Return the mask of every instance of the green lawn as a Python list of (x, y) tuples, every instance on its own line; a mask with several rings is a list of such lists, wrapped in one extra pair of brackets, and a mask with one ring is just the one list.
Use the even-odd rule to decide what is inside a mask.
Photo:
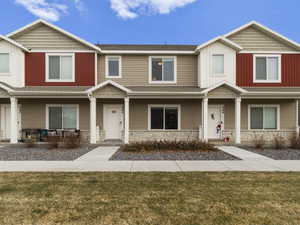
[(239, 225), (251, 224), (255, 225), (300, 224), (300, 173), (202, 173), (197, 173), (0, 173), (0, 225), (26, 225), (30, 224), (45, 225), (53, 224), (92, 225), (97, 224), (116, 225), (163, 225), (228, 224)]

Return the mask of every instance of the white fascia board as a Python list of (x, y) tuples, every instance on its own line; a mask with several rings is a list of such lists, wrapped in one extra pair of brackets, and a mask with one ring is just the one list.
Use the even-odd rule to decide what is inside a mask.
[(300, 44), (286, 37), (271, 29), (255, 21), (252, 21), (242, 26), (235, 29), (224, 35), (224, 37), (228, 37), (249, 27), (254, 25), (267, 32), (275, 36), (276, 37), (285, 41), (297, 48), (300, 49)]
[(35, 25), (40, 23), (45, 25), (75, 40), (85, 45), (90, 47), (91, 48), (96, 50), (97, 51), (101, 52), (101, 49), (95, 45), (88, 42), (78, 37), (63, 29), (42, 19), (39, 19), (35, 21), (34, 22), (24, 26), (24, 27), (21, 28), (8, 34), (7, 33), (7, 37), (11, 37), (16, 34), (25, 30)]
[(222, 36), (219, 36), (206, 42), (198, 46), (196, 50), (197, 51), (210, 45), (211, 44), (216, 43), (214, 42), (220, 41), (232, 48), (237, 50), (240, 51), (243, 49), (241, 46), (228, 39), (227, 38)]
[(0, 39), (2, 39), (19, 48), (23, 50), (24, 51), (29, 52), (29, 49), (26, 48), (21, 44), (3, 35), (0, 35)]
[(235, 90), (240, 92), (241, 93), (245, 93), (249, 92), (247, 91), (246, 90), (232, 84), (228, 82), (224, 81), (221, 82), (216, 84), (206, 89), (201, 92), (202, 94), (206, 94), (211, 91), (215, 89), (224, 85), (229, 87)]
[(104, 82), (99, 84), (98, 85), (87, 90), (85, 92), (89, 94), (105, 86), (110, 84), (111, 85), (127, 93), (131, 93), (132, 91), (129, 89), (111, 80), (108, 80)]

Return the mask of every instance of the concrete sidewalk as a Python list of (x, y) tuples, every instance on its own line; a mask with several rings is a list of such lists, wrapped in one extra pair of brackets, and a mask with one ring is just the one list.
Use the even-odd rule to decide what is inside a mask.
[(229, 161), (158, 161), (108, 161), (111, 156), (118, 150), (118, 147), (99, 147), (74, 161), (0, 161), (0, 172), (83, 172), (164, 172), (179, 172), (202, 171), (210, 172), (216, 171), (220, 172), (231, 171), (267, 171), (271, 172), (278, 171), (296, 171), (300, 172), (300, 160), (272, 160), (269, 158), (252, 153), (242, 149), (230, 146), (221, 146), (219, 148), (228, 153), (243, 159), (245, 160)]

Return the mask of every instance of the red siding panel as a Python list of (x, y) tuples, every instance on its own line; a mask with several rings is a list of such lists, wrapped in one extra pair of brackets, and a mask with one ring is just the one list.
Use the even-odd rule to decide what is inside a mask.
[(25, 85), (28, 86), (94, 86), (95, 82), (95, 57), (94, 53), (75, 53), (75, 82), (46, 82), (46, 78), (45, 59), (45, 53), (26, 53), (25, 60)]
[(268, 87), (273, 86), (280, 86), (291, 87), (300, 86), (300, 54), (281, 54), (281, 75), (282, 83), (253, 83), (253, 54), (237, 54), (237, 76), (236, 81), (238, 86), (250, 87), (253, 86), (259, 87), (268, 86)]

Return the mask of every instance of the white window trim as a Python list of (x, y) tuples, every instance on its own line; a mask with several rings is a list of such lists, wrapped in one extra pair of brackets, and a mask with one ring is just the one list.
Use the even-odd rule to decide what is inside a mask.
[[(46, 129), (49, 129), (49, 107), (76, 107), (77, 111), (77, 115), (76, 128), (77, 130), (81, 129), (79, 127), (79, 104), (46, 104)], [(62, 123), (63, 125), (63, 120)]]
[[(255, 131), (269, 131), (280, 130), (280, 105), (278, 104), (252, 104), (248, 105), (248, 130)], [(277, 128), (275, 129), (251, 129), (251, 108), (253, 108), (254, 107), (259, 107), (263, 108), (268, 107), (273, 107), (277, 108)], [(264, 116), (264, 113), (263, 114)]]
[[(223, 53), (213, 53), (211, 56), (211, 77), (222, 77), (226, 76), (225, 73), (225, 54)], [(219, 56), (217, 55), (222, 55), (223, 57), (224, 62), (222, 63), (224, 63), (223, 66), (223, 73), (214, 73), (213, 70), (214, 70), (213, 65), (213, 57), (215, 56)]]
[(11, 70), (12, 66), (11, 65), (12, 63), (11, 58), (11, 54), (8, 52), (0, 52), (0, 54), (8, 54), (9, 59), (8, 60), (8, 65), (9, 63), (8, 68), (8, 72), (0, 72), (0, 76), (4, 76), (11, 75)]
[[(107, 78), (114, 79), (118, 78), (122, 78), (122, 56), (116, 55), (108, 55), (106, 56), (105, 57), (105, 77)], [(108, 64), (110, 56), (111, 57), (113, 57), (118, 58), (119, 62), (119, 75), (117, 76), (109, 76), (109, 64)]]
[[(152, 84), (176, 84), (177, 82), (177, 56), (149, 56), (149, 62), (148, 60), (149, 68), (149, 83)], [(174, 81), (153, 81), (152, 78), (152, 59), (155, 58), (173, 58), (174, 60)]]
[[(149, 104), (148, 107), (148, 130), (151, 131), (180, 131), (181, 129), (181, 105), (179, 104)], [(162, 129), (151, 129), (151, 108), (153, 108), (154, 107), (158, 107), (169, 108), (167, 107), (173, 108), (171, 107), (175, 108), (175, 106), (178, 110), (178, 128), (176, 129), (165, 129), (165, 123), (163, 124), (164, 128)], [(165, 112), (164, 114), (164, 123), (165, 121)]]
[[(73, 53), (47, 53), (46, 56), (46, 82), (75, 82), (75, 54)], [(61, 79), (49, 79), (49, 56), (71, 56), (72, 58), (72, 79), (63, 80)]]
[[(254, 54), (253, 57), (253, 82), (256, 83), (280, 83), (282, 82), (281, 77), (281, 55), (279, 54), (275, 55), (263, 54)], [(277, 57), (278, 59), (278, 80), (257, 80), (256, 77), (256, 58), (259, 57)], [(267, 79), (268, 77), (268, 69), (267, 71)], [(268, 64), (268, 59), (267, 62)]]

